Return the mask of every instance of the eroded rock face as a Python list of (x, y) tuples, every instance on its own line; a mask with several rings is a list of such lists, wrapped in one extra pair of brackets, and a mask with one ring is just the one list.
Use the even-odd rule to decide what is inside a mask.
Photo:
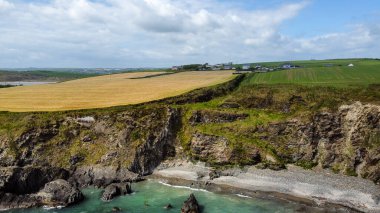
[(260, 152), (256, 147), (252, 146), (248, 146), (243, 150), (238, 148), (240, 146), (230, 146), (230, 142), (227, 138), (219, 136), (209, 135), (197, 132), (193, 134), (190, 142), (190, 146), (192, 157), (196, 160), (200, 160), (215, 165), (235, 164), (250, 165), (257, 163), (261, 161), (261, 156)]
[(356, 175), (373, 180), (374, 182), (379, 183), (380, 179), (380, 106), (370, 104), (365, 105), (358, 102), (351, 105), (342, 105), (336, 113), (326, 112), (322, 112), (318, 113), (313, 117), (311, 122), (307, 123), (298, 120), (294, 120), (283, 123), (270, 124), (267, 129), (261, 131), (268, 131), (267, 137), (261, 138), (268, 141), (278, 150), (287, 150), (290, 152), (279, 152), (278, 154), (285, 158), (289, 158), (289, 162), (310, 162), (325, 168), (329, 168), (337, 172), (350, 175)]
[(64, 180), (60, 179), (47, 183), (43, 189), (35, 195), (41, 204), (54, 207), (59, 206), (67, 206), (72, 205), (81, 201), (85, 198), (84, 197), (80, 190), (78, 188), (74, 187), (68, 182)]
[(160, 164), (160, 162), (166, 158), (175, 156), (175, 146), (176, 136), (181, 120), (180, 111), (176, 109), (168, 108), (166, 110), (166, 116), (157, 132), (151, 132), (145, 140), (145, 143), (138, 147), (135, 153), (134, 160), (130, 168), (129, 169), (134, 172), (142, 175), (146, 175), (151, 174), (156, 167)]
[(198, 203), (194, 195), (195, 194), (190, 194), (189, 198), (185, 201), (181, 209), (181, 213), (198, 213), (200, 212), (200, 208)]
[(114, 183), (109, 185), (105, 188), (105, 189), (102, 195), (102, 198), (100, 198), (104, 201), (109, 201), (118, 196), (129, 194), (132, 192), (131, 185), (130, 183)]
[[(136, 173), (145, 175), (151, 173), (156, 166), (165, 158), (175, 156), (175, 148), (176, 136), (181, 120), (180, 110), (166, 106), (156, 106), (140, 109), (135, 109), (106, 113), (72, 113), (56, 114), (50, 118), (43, 115), (32, 115), (21, 118), (29, 124), (16, 133), (0, 133), (0, 167), (7, 167), (14, 166), (25, 167), (31, 165), (51, 167), (62, 167), (70, 171), (85, 165), (118, 166), (123, 166)], [(69, 152), (75, 147), (74, 152)], [(10, 119), (3, 122), (11, 122)]]
[(200, 159), (200, 160), (212, 162), (219, 164), (223, 164), (228, 163), (232, 155), (232, 151), (228, 146), (229, 141), (226, 138), (217, 136), (207, 135), (199, 133), (195, 133), (192, 138), (191, 141), (191, 149), (193, 154), (194, 152), (195, 157)]

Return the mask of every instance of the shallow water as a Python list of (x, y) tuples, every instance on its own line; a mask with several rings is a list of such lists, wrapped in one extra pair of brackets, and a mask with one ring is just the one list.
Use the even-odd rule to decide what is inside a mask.
[[(234, 195), (227, 195), (217, 194), (205, 191), (197, 190), (192, 190), (188, 188), (180, 187), (173, 187), (162, 184), (155, 181), (147, 181), (133, 184), (134, 193), (130, 195), (120, 197), (110, 202), (102, 202), (100, 198), (102, 190), (90, 188), (82, 190), (86, 198), (86, 200), (78, 205), (71, 207), (60, 209), (55, 209), (47, 210), (42, 208), (36, 209), (6, 211), (14, 213), (96, 213), (105, 213), (112, 212), (112, 207), (120, 207), (123, 211), (121, 212), (136, 213), (151, 212), (158, 213), (179, 212), (183, 203), (188, 197), (190, 193), (194, 193), (199, 203), (203, 208), (204, 213), (236, 212), (241, 213), (252, 213), (295, 212), (299, 205), (292, 203), (287, 203), (254, 198), (245, 198)], [(175, 208), (168, 210), (162, 208), (169, 203)]]

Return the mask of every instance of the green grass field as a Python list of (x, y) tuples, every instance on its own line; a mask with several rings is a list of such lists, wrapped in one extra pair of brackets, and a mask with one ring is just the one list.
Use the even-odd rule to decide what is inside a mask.
[[(339, 60), (311, 61), (296, 61), (291, 63), (302, 67), (296, 69), (276, 71), (265, 73), (257, 73), (251, 78), (244, 83), (247, 84), (294, 84), (328, 86), (344, 86), (357, 85), (380, 84), (380, 60), (364, 59), (341, 59)], [(281, 62), (276, 62), (274, 63), (261, 63), (267, 66), (278, 66)], [(354, 64), (354, 67), (347, 67), (350, 63)], [(326, 64), (328, 64), (332, 67), (327, 67)]]

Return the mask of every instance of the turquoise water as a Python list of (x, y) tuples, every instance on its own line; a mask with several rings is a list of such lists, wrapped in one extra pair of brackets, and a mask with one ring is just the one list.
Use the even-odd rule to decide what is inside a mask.
[[(295, 212), (299, 205), (290, 203), (277, 202), (272, 200), (268, 200), (252, 198), (243, 198), (236, 195), (225, 195), (202, 191), (196, 191), (185, 188), (178, 188), (164, 185), (155, 181), (148, 181), (133, 184), (134, 193), (130, 195), (120, 197), (110, 202), (102, 202), (100, 198), (102, 190), (96, 189), (86, 189), (82, 190), (86, 198), (85, 201), (75, 206), (61, 209), (46, 210), (41, 208), (37, 209), (18, 210), (6, 211), (14, 213), (107, 213), (112, 212), (112, 207), (118, 207), (122, 209), (122, 212), (135, 213), (143, 213), (147, 212), (160, 213), (170, 213), (179, 212), (183, 203), (188, 197), (190, 193), (194, 193), (199, 203), (204, 208), (203, 213), (216, 213), (225, 212), (238, 213)], [(169, 203), (175, 208), (168, 210), (163, 208)]]

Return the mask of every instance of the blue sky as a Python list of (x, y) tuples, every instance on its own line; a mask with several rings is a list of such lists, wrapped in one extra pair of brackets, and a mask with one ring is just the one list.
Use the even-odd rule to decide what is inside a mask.
[(339, 0), (317, 0), (309, 2), (311, 3), (300, 12), (297, 17), (289, 21), (284, 27), (283, 32), (292, 35), (298, 36), (309, 35), (314, 36), (322, 33), (339, 32), (343, 32), (347, 30), (355, 24), (367, 23), (369, 24), (380, 21), (380, 1), (374, 0), (359, 1)]
[(238, 0), (233, 1), (221, 0), (0, 0), (0, 67), (6, 68), (21, 67), (166, 67), (174, 65), (190, 63), (216, 63), (232, 61), (237, 63), (265, 61), (359, 57), (380, 57), (380, 0), (370, 0), (352, 1), (346, 0)]

